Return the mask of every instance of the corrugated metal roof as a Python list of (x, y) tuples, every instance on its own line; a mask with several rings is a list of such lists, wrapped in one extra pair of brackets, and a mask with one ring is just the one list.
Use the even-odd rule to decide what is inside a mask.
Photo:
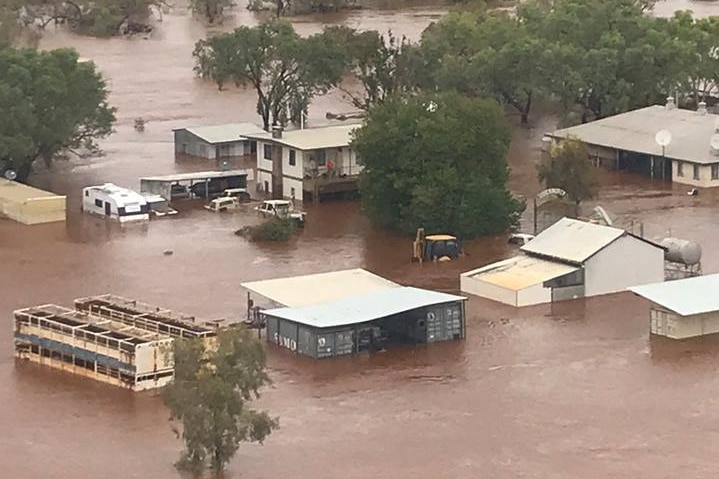
[(710, 141), (719, 121), (719, 115), (709, 114), (700, 114), (694, 111), (675, 108), (670, 110), (663, 106), (655, 105), (576, 126), (558, 130), (547, 135), (563, 139), (569, 136), (575, 136), (587, 143), (621, 150), (637, 152), (658, 157), (662, 156), (662, 147), (655, 142), (655, 134), (661, 130), (668, 130), (672, 136), (671, 143), (665, 147), (665, 157), (705, 164), (719, 162), (719, 157), (712, 155)]
[(494, 263), (462, 274), (464, 276), (515, 291), (519, 291), (528, 287), (543, 283), (550, 280), (576, 271), (579, 267), (571, 266), (566, 264), (523, 255), (519, 255), (512, 258)]
[(685, 316), (719, 311), (719, 274), (713, 274), (704, 276), (632, 287), (629, 290), (680, 315)]
[(618, 238), (625, 234), (625, 230), (590, 223), (568, 218), (563, 218), (540, 233), (520, 249), (526, 252), (579, 264), (585, 261)]
[(263, 129), (256, 125), (251, 123), (234, 123), (228, 124), (204, 126), (181, 128), (172, 131), (185, 130), (200, 138), (210, 144), (234, 142), (246, 140), (245, 135), (251, 135), (264, 133)]
[(349, 125), (338, 125), (283, 131), (282, 138), (277, 139), (272, 137), (272, 133), (264, 132), (260, 134), (251, 134), (245, 135), (249, 138), (266, 141), (270, 141), (300, 150), (311, 150), (329, 148), (343, 147), (348, 146), (351, 140), (351, 132), (360, 126), (359, 124), (353, 124)]
[(371, 292), (313, 306), (298, 308), (282, 308), (263, 311), (270, 316), (277, 317), (318, 328), (335, 327), (362, 323), (409, 311), (428, 306), (466, 300), (464, 297), (410, 287), (396, 287)]
[(344, 298), (349, 296), (368, 293), (383, 289), (401, 287), (398, 284), (362, 269), (351, 269), (332, 272), (243, 283), (242, 286), (281, 305), (289, 307), (300, 307), (320, 304)]
[(168, 175), (145, 177), (141, 178), (141, 181), (165, 181), (169, 182), (178, 181), (199, 180), (203, 180), (217, 178), (222, 178), (234, 176), (247, 176), (249, 180), (253, 178), (253, 171), (250, 169), (243, 169), (241, 170), (206, 171), (201, 172), (181, 173)]

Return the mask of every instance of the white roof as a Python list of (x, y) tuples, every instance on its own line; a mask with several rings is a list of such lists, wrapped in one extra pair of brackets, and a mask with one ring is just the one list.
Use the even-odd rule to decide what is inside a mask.
[(253, 170), (246, 169), (242, 170), (207, 171), (200, 172), (183, 173), (159, 176), (143, 177), (140, 181), (154, 181), (169, 182), (195, 180), (203, 180), (217, 178), (222, 178), (234, 176), (247, 176), (249, 180), (253, 178), (252, 171)]
[(659, 305), (684, 316), (719, 311), (719, 274), (713, 274), (704, 276), (632, 287), (629, 290)]
[(242, 286), (281, 305), (289, 307), (299, 307), (320, 304), (354, 295), (363, 294), (383, 289), (400, 287), (398, 284), (362, 269), (349, 269), (340, 271), (243, 283)]
[(212, 144), (233, 142), (246, 140), (245, 135), (261, 134), (265, 131), (258, 126), (251, 123), (234, 123), (228, 124), (205, 126), (181, 128), (172, 131), (185, 130), (207, 142)]
[(540, 233), (532, 240), (520, 248), (523, 251), (547, 257), (554, 258), (574, 263), (582, 263), (611, 243), (625, 234), (625, 230), (590, 223), (568, 218), (563, 218)]
[(671, 109), (655, 105), (576, 126), (558, 130), (547, 135), (552, 137), (563, 138), (574, 136), (589, 144), (657, 156), (662, 156), (662, 147), (655, 142), (655, 135), (659, 130), (668, 130), (671, 134), (671, 143), (665, 147), (665, 157), (699, 163), (719, 163), (719, 157), (712, 154), (709, 140), (715, 133), (719, 119), (719, 115), (709, 114), (700, 114), (694, 111), (675, 108)]
[(367, 322), (428, 306), (466, 300), (466, 298), (458, 296), (411, 287), (396, 287), (383, 289), (363, 294), (350, 296), (338, 300), (312, 306), (296, 308), (284, 308), (265, 310), (263, 314), (288, 320), (318, 328), (342, 326)]
[(352, 124), (348, 125), (339, 125), (284, 131), (282, 133), (282, 138), (273, 138), (272, 133), (263, 131), (261, 134), (249, 134), (244, 136), (250, 138), (265, 141), (269, 141), (281, 144), (299, 150), (311, 150), (329, 148), (343, 147), (348, 146), (351, 140), (351, 132), (362, 125), (359, 124)]
[(497, 262), (462, 274), (462, 276), (472, 278), (514, 291), (518, 291), (565, 275), (576, 271), (579, 267), (571, 266), (566, 264), (523, 255), (519, 255), (512, 258)]
[(146, 200), (144, 196), (133, 190), (121, 187), (111, 183), (107, 183), (102, 185), (86, 187), (84, 190), (92, 190), (104, 193), (111, 198), (120, 206), (124, 204), (133, 203), (145, 204)]

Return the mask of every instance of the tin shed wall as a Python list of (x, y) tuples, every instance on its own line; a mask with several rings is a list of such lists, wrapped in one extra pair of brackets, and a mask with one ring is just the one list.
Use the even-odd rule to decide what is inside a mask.
[(501, 287), (491, 283), (482, 280), (477, 277), (460, 275), (460, 288), (462, 292), (473, 294), (477, 296), (513, 306), (517, 306), (517, 296), (516, 292), (510, 289)]
[(587, 297), (623, 291), (632, 286), (664, 281), (664, 251), (660, 248), (629, 235), (625, 235), (617, 239), (586, 261), (585, 266), (585, 293)]

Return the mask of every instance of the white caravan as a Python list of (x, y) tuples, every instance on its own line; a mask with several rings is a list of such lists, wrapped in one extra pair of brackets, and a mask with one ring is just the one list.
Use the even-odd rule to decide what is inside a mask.
[(149, 220), (149, 206), (145, 198), (135, 191), (120, 187), (110, 183), (99, 186), (91, 186), (83, 189), (83, 200), (82, 205), (83, 211), (119, 220), (120, 222)]

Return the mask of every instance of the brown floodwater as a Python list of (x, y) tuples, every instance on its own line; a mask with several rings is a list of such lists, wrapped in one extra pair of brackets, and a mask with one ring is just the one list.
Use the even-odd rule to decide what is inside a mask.
[[(269, 365), (274, 383), (259, 403), (281, 419), (281, 428), (263, 445), (243, 445), (228, 469), (227, 478), (411, 478), (714, 478), (718, 469), (715, 447), (719, 434), (719, 339), (672, 341), (648, 337), (648, 306), (628, 293), (517, 310), (472, 297), (468, 303), (468, 339), (425, 347), (397, 346), (381, 354), (315, 362), (268, 346)], [(0, 220), (0, 432), (1, 477), (17, 479), (56, 478), (177, 478), (172, 464), (182, 446), (168, 427), (166, 410), (155, 393), (132, 393), (13, 359), (12, 309), (51, 301), (68, 306), (75, 297), (112, 292), (208, 318), (242, 318), (245, 309), (243, 281), (362, 266), (404, 284), (456, 292), (459, 272), (514, 254), (503, 236), (468, 242), (468, 255), (453, 264), (410, 264), (410, 240), (373, 229), (355, 202), (337, 202), (309, 205), (307, 229), (287, 245), (255, 245), (233, 235), (233, 230), (257, 220), (249, 211), (217, 216), (188, 204), (177, 217), (122, 227), (79, 213), (79, 188), (106, 180), (137, 188), (139, 176), (208, 168), (206, 163), (174, 159), (171, 129), (185, 125), (256, 120), (253, 95), (239, 90), (223, 92), (192, 77), (191, 47), (207, 30), (180, 9), (168, 14), (151, 38), (97, 40), (48, 31), (42, 47), (72, 46), (96, 62), (111, 84), (111, 103), (118, 107), (117, 132), (104, 142), (105, 157), (57, 164), (52, 172), (40, 171), (32, 178), (36, 185), (70, 195), (68, 222), (30, 227)], [(685, 189), (625, 174), (605, 173), (597, 202), (616, 215), (619, 225), (643, 222), (646, 234), (654, 239), (671, 233), (703, 244), (705, 272), (719, 271), (716, 243), (719, 191), (688, 197)], [(304, 34), (319, 30), (324, 21), (393, 31), (414, 38), (444, 10), (430, 7), (352, 12), (328, 17), (301, 17), (295, 23)], [(533, 171), (542, 134), (554, 125), (549, 117), (525, 129), (516, 127), (510, 153), (512, 191), (528, 197), (540, 190)], [(309, 121), (319, 125), (326, 111), (352, 110), (337, 93), (315, 100)], [(258, 21), (252, 14), (242, 10), (225, 27)], [(138, 133), (131, 126), (139, 115), (148, 120), (146, 132)]]

